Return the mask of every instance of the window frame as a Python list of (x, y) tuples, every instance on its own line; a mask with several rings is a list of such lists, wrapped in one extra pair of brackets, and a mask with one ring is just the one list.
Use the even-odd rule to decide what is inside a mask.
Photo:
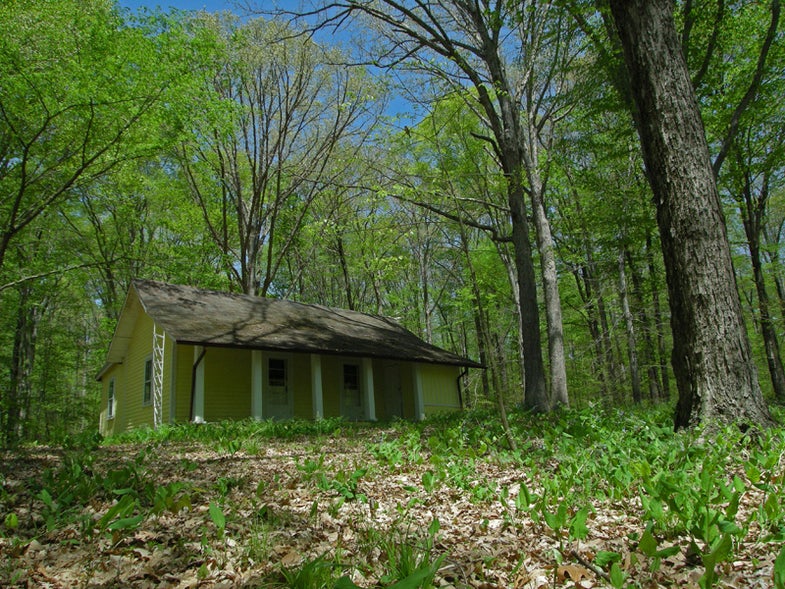
[[(353, 400), (351, 406), (358, 409), (363, 407), (363, 400), (362, 373), (361, 367), (358, 363), (352, 362), (342, 362), (342, 390), (343, 399), (342, 404), (346, 405), (348, 400)], [(351, 379), (347, 379), (347, 369), (351, 369), (354, 375), (348, 375)]]

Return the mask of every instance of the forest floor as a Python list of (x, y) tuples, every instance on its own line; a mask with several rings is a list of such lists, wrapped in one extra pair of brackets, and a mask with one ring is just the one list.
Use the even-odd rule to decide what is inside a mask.
[(785, 576), (785, 439), (782, 429), (748, 436), (731, 429), (673, 434), (662, 410), (627, 413), (593, 409), (546, 417), (512, 415), (520, 450), (508, 451), (493, 415), (469, 413), (419, 424), (357, 425), (331, 421), (321, 424), (223, 424), (176, 427), (105, 443), (26, 448), (0, 455), (0, 587), (396, 587), (526, 587), (781, 587)]

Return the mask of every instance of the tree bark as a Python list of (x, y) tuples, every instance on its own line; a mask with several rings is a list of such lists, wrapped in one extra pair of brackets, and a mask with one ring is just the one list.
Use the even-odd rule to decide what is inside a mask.
[(535, 227), (542, 275), (547, 329), (550, 382), (550, 396), (552, 404), (568, 406), (569, 402), (564, 345), (564, 338), (562, 314), (553, 237), (545, 211), (542, 195), (542, 188), (538, 178), (533, 182), (530, 174), (532, 197), (533, 218)]
[(646, 307), (643, 290), (643, 278), (630, 252), (626, 250), (625, 255), (632, 282), (632, 293), (635, 300), (635, 305), (638, 309), (636, 316), (638, 323), (642, 326), (643, 346), (642, 363), (646, 367), (650, 400), (655, 401), (660, 398), (660, 386), (657, 369), (657, 360), (652, 335), (653, 330)]
[[(461, 245), (470, 275), (475, 315), (478, 331), (478, 341), (481, 351), (481, 357), (485, 355), (481, 350), (491, 347), (489, 332), (485, 329), (487, 322), (483, 325), (482, 319), (485, 315), (479, 285), (474, 267), (471, 260), (468, 242), (463, 226), (461, 226)], [(509, 425), (504, 397), (506, 391), (500, 385), (496, 366), (491, 366), (492, 374), (500, 417), (507, 441), (511, 451), (517, 451), (517, 443)], [(487, 376), (483, 373), (483, 386), (487, 388)]]
[(775, 326), (770, 310), (770, 303), (763, 270), (760, 250), (763, 219), (769, 194), (767, 175), (764, 175), (763, 185), (758, 196), (753, 195), (753, 190), (749, 172), (747, 172), (739, 201), (739, 207), (745, 231), (753, 273), (753, 278), (758, 299), (759, 320), (769, 372), (775, 397), (780, 401), (785, 401), (785, 372), (781, 358), (779, 343)]
[(22, 433), (25, 426), (25, 407), (28, 407), (32, 392), (31, 381), (34, 361), (38, 320), (36, 308), (31, 300), (31, 292), (29, 284), (22, 284), (20, 291), (17, 312), (17, 323), (14, 338), (10, 370), (10, 376), (5, 409), (6, 414), (2, 424), (5, 445), (9, 447), (16, 445), (22, 437)]
[(652, 301), (657, 340), (658, 359), (662, 389), (662, 399), (669, 402), (671, 398), (670, 380), (669, 376), (667, 359), (668, 357), (665, 334), (665, 330), (660, 301), (660, 290), (659, 273), (656, 266), (653, 252), (651, 235), (647, 233), (646, 244), (646, 253), (652, 291)]
[(670, 299), (671, 321), (674, 343), (672, 362), (679, 393), (675, 422), (676, 429), (711, 421), (738, 422), (766, 425), (773, 423), (761, 393), (735, 281), (725, 223), (701, 118), (673, 19), (674, 4), (668, 0), (611, 0), (610, 5), (621, 43), (634, 99), (636, 121), (649, 180), (654, 194)]
[(630, 307), (629, 300), (625, 267), (625, 251), (622, 249), (619, 254), (618, 262), (619, 266), (619, 293), (625, 325), (627, 340), (633, 401), (637, 404), (642, 402), (641, 385), (637, 348), (637, 339), (635, 333), (633, 317)]

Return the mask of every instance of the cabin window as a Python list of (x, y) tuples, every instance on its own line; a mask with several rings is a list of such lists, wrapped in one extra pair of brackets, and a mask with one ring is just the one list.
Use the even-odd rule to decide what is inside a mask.
[(115, 412), (115, 381), (113, 377), (108, 383), (107, 394), (107, 419), (113, 419)]
[(143, 397), (143, 405), (150, 405), (152, 401), (152, 375), (153, 369), (152, 358), (145, 359), (144, 368)]
[(286, 360), (281, 358), (270, 358), (268, 362), (268, 393), (270, 398), (270, 402), (276, 405), (284, 405), (288, 403), (287, 379)]
[(362, 402), (360, 384), (360, 369), (358, 364), (343, 364), (343, 381), (344, 405), (352, 407), (362, 407)]

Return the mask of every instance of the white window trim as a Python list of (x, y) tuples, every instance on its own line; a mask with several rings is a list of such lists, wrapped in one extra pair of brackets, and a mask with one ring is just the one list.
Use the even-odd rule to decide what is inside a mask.
[(115, 378), (111, 377), (108, 383), (107, 390), (107, 420), (112, 420), (115, 418), (116, 410), (116, 389)]

